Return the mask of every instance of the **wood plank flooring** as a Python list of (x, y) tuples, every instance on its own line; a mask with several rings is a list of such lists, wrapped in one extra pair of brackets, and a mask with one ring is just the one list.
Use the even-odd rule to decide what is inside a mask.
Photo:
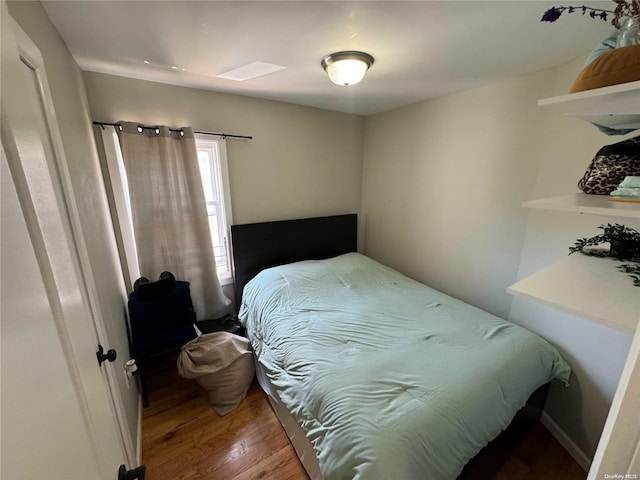
[[(150, 406), (143, 410), (142, 439), (142, 458), (147, 467), (146, 480), (191, 480), (196, 479), (219, 480), (309, 480), (261, 388), (254, 381), (246, 398), (238, 408), (224, 417), (220, 417), (210, 408), (206, 394), (194, 381), (180, 378), (175, 367), (175, 356), (156, 363), (147, 376)], [(516, 447), (499, 472), (491, 480), (542, 480), (558, 478), (565, 480), (585, 480), (587, 475), (542, 425), (538, 425)]]

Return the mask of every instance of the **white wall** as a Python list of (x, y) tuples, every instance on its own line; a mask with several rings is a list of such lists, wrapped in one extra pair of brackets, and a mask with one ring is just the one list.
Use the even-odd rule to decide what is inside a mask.
[(559, 68), (550, 69), (366, 118), (362, 212), (366, 230), (364, 252), (414, 278), (486, 310), (530, 328), (557, 345), (574, 369), (571, 388), (553, 388), (546, 408), (547, 420), (559, 427), (554, 433), (571, 439), (570, 450), (584, 465), (593, 455), (629, 348), (629, 335), (507, 295), (506, 288), (521, 277), (565, 255), (575, 239), (595, 233), (600, 219), (550, 212), (530, 212), (520, 206), (524, 200), (578, 192), (576, 184), (599, 146), (617, 141), (598, 132), (594, 126), (537, 108), (537, 99), (565, 93), (583, 63), (578, 61)]
[(361, 191), (363, 121), (362, 117), (272, 101), (157, 83), (89, 72), (84, 72), (92, 120), (112, 122), (121, 120), (176, 126), (191, 126), (199, 130), (254, 136), (250, 141), (227, 140), (227, 148), (234, 224), (359, 212)]
[(365, 154), (362, 210), (365, 223), (365, 252), (416, 279), (503, 317), (508, 315), (511, 298), (504, 290), (515, 280), (527, 218), (520, 205), (531, 196), (538, 168), (538, 136), (534, 133), (541, 128), (542, 113), (534, 108), (537, 98), (544, 95), (554, 73), (547, 71), (414, 105), (367, 118), (365, 124)]
[[(101, 122), (133, 121), (148, 124), (163, 124), (176, 127), (191, 126), (196, 130), (253, 136), (253, 140), (226, 140), (233, 219), (234, 224), (352, 213), (360, 212), (364, 121), (362, 117), (284, 103), (90, 72), (84, 72), (92, 119)], [(227, 298), (234, 299), (233, 284), (222, 287)]]

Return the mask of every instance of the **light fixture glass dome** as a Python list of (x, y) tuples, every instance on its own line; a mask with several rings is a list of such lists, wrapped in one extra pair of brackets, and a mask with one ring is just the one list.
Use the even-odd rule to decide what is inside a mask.
[(343, 51), (331, 54), (324, 57), (321, 64), (332, 82), (338, 85), (344, 86), (348, 86), (356, 84), (362, 80), (367, 70), (374, 62), (374, 58), (370, 55), (366, 53), (357, 51)]

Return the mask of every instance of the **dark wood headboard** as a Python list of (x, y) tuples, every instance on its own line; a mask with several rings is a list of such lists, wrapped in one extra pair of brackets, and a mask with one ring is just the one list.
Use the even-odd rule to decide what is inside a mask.
[(343, 215), (235, 225), (231, 225), (231, 234), (235, 273), (235, 291), (236, 303), (239, 308), (244, 287), (253, 277), (266, 268), (304, 260), (317, 260), (357, 251), (357, 214)]

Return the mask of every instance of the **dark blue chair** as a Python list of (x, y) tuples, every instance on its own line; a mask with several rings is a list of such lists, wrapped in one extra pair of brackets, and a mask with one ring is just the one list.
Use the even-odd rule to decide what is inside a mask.
[(136, 359), (141, 385), (141, 391), (145, 408), (149, 405), (148, 396), (144, 378), (147, 366), (152, 360), (180, 351), (181, 346), (198, 336), (194, 327), (196, 318), (191, 299), (189, 282), (176, 280), (170, 272), (163, 272), (157, 282), (151, 282), (143, 277), (137, 280), (134, 286), (134, 291), (129, 295), (128, 306), (131, 331), (131, 354)]

